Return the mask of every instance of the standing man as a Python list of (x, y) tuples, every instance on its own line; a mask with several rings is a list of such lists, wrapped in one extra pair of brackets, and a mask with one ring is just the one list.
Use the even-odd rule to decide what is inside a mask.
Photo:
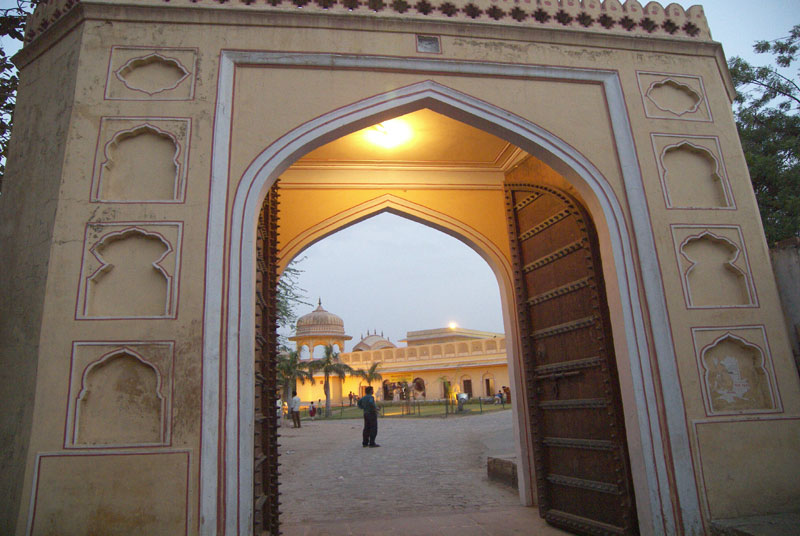
[(362, 436), (362, 447), (368, 447), (372, 448), (381, 447), (375, 441), (377, 434), (378, 427), (377, 416), (377, 408), (373, 394), (373, 386), (368, 386), (365, 390), (365, 395), (358, 402), (358, 407), (363, 410), (364, 420), (364, 426)]
[(293, 428), (301, 428), (300, 419), (300, 408), (301, 400), (296, 391), (292, 391), (293, 397), (291, 401), (290, 409), (293, 422)]

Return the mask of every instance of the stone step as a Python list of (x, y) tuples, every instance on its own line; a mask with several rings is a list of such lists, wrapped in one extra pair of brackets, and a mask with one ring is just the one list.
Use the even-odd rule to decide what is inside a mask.
[(489, 479), (505, 484), (515, 489), (518, 489), (516, 458), (514, 455), (509, 455), (505, 456), (491, 456), (487, 457), (487, 472)]

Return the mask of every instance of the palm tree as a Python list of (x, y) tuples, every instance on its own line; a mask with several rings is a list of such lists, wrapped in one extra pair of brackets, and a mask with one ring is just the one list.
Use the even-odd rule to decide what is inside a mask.
[(295, 389), (298, 379), (303, 385), (307, 379), (314, 385), (313, 372), (309, 369), (311, 362), (305, 362), (300, 359), (300, 355), (298, 351), (280, 353), (278, 357), (277, 370), (278, 379), (282, 386), (282, 401), (288, 401), (291, 391)]
[(329, 344), (325, 346), (325, 352), (324, 357), (312, 361), (309, 366), (311, 372), (321, 371), (324, 376), (324, 391), (326, 399), (325, 417), (330, 417), (331, 413), (330, 400), (330, 388), (329, 379), (331, 375), (337, 375), (342, 382), (348, 374), (352, 374), (353, 370), (350, 366), (344, 363), (339, 360), (339, 353), (334, 351), (333, 346)]
[(375, 362), (366, 370), (360, 369), (354, 370), (351, 374), (351, 376), (359, 377), (365, 380), (371, 386), (373, 382), (383, 380), (382, 376), (377, 370), (381, 363), (382, 362)]

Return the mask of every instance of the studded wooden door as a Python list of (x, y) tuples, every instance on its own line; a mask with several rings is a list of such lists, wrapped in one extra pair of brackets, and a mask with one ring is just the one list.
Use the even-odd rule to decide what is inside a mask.
[(263, 205), (259, 216), (257, 236), (256, 298), (255, 395), (254, 476), (254, 521), (253, 534), (257, 536), (267, 535), (274, 536), (279, 535), (278, 450), (277, 404), (278, 392), (276, 377), (277, 353), (277, 243), (278, 189), (276, 183), (271, 189)]
[(574, 199), (562, 191), (547, 187), (507, 183), (506, 203), (513, 260), (525, 378), (532, 429), (540, 514), (550, 523), (578, 534), (605, 535), (638, 534), (638, 529), (618, 381), (596, 233), (585, 209)]

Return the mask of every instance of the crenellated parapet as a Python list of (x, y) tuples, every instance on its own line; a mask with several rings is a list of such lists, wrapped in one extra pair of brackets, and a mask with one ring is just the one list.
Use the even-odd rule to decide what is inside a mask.
[(495, 338), (431, 344), (392, 348), (386, 348), (377, 350), (349, 352), (340, 354), (341, 361), (355, 368), (366, 368), (376, 362), (381, 362), (381, 371), (387, 371), (420, 368), (434, 368), (438, 366), (453, 366), (454, 362), (459, 366), (506, 364), (506, 341), (504, 337)]
[[(285, 12), (328, 13), (340, 16), (397, 18), (415, 20), (439, 20), (532, 28), (566, 29), (576, 31), (697, 40), (706, 41), (711, 39), (703, 8), (699, 4), (686, 9), (674, 3), (664, 7), (656, 2), (649, 2), (644, 6), (636, 0), (629, 0), (623, 4), (617, 0), (479, 0), (199, 0), (95, 0), (84, 4), (132, 5), (162, 7), (168, 9), (192, 7), (192, 8), (247, 12)], [(55, 23), (82, 2), (78, 0), (50, 0), (41, 3), (26, 22), (25, 43), (34, 41)]]

